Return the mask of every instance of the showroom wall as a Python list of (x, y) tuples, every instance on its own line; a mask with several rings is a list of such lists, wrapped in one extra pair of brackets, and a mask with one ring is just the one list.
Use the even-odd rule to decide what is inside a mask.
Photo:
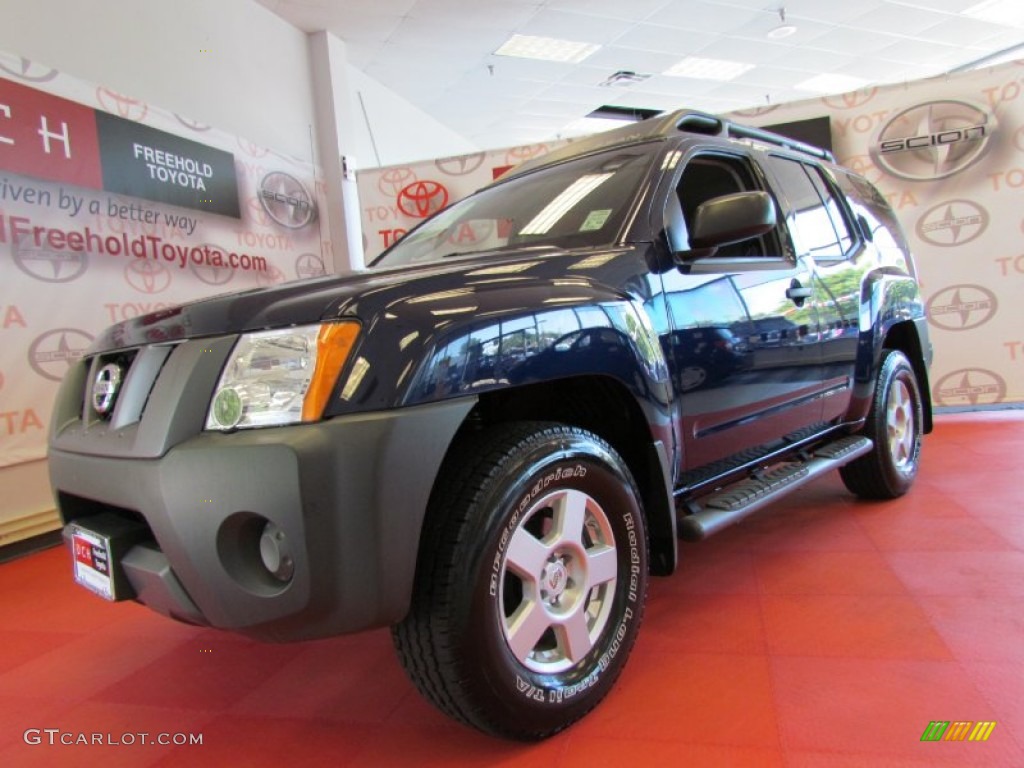
[[(994, 68), (740, 112), (730, 115), (739, 122), (761, 126), (828, 116), (838, 161), (861, 172), (880, 188), (899, 216), (917, 259), (935, 352), (931, 386), (934, 401), (941, 406), (966, 408), (1024, 402), (1024, 263), (1024, 61)], [(546, 143), (388, 167), (363, 172), (358, 176), (367, 262), (433, 211), (491, 181), (503, 168), (549, 151), (556, 144)], [(464, 242), (486, 235), (466, 228), (453, 235)]]
[[(31, 99), (46, 93), (236, 154), (243, 203), (238, 222), (112, 194), (41, 179), (29, 169), (0, 168), (7, 187), (0, 213), (32, 221), (34, 225), (84, 229), (86, 222), (61, 209), (62, 200), (81, 200), (83, 216), (91, 202), (104, 209), (93, 216), (130, 237), (165, 236), (172, 246), (236, 240), (236, 250), (261, 255), (260, 246), (286, 242), (291, 260), (278, 269), (279, 252), (267, 259), (276, 272), (238, 275), (227, 284), (202, 283), (190, 266), (168, 290), (164, 273), (137, 275), (134, 288), (120, 265), (109, 288), (87, 283), (114, 267), (93, 267), (62, 285), (51, 278), (66, 278), (68, 265), (83, 254), (19, 254), (4, 250), (0, 271), (0, 328), (4, 350), (18, 347), (0, 367), (0, 418), (0, 545), (51, 529), (56, 525), (43, 456), (56, 368), (49, 359), (72, 356), (80, 343), (113, 320), (195, 295), (242, 288), (244, 279), (277, 281), (330, 269), (330, 258), (318, 259), (321, 219), (299, 236), (274, 224), (254, 198), (253, 184), (270, 170), (288, 170), (313, 190), (316, 120), (307, 36), (250, 0), (184, 1), (169, 3), (105, 0), (101, 3), (41, 0), (31, 3), (7, 4), (0, 11), (0, 80), (28, 90)], [(361, 104), (355, 131), (339, 143), (339, 150), (366, 162), (377, 154), (398, 159), (463, 151), (473, 146), (361, 73), (356, 73)], [(192, 231), (155, 232), (155, 222), (132, 221), (132, 216), (161, 216), (187, 213)], [(421, 127), (415, 143), (385, 127), (412, 124)], [(121, 215), (108, 216), (112, 199), (122, 205)], [(52, 270), (49, 282), (29, 273)], [(59, 328), (70, 330), (62, 335), (45, 334)], [(56, 256), (73, 256), (67, 264)], [(27, 296), (22, 283), (34, 287)]]
[(901, 221), (917, 260), (936, 357), (931, 372), (932, 400), (941, 407), (966, 408), (1024, 403), (1024, 205), (1024, 60), (989, 68), (734, 114), (735, 119), (759, 126), (829, 116), (836, 159), (868, 177), (888, 199)]

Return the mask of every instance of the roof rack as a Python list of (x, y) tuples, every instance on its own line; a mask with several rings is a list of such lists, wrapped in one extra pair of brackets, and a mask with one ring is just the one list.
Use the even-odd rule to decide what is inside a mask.
[(628, 145), (671, 135), (678, 131), (728, 138), (740, 138), (753, 140), (797, 151), (829, 161), (834, 161), (834, 156), (830, 151), (762, 129), (745, 126), (701, 111), (684, 109), (669, 113), (663, 113), (638, 122), (628, 123), (621, 127), (578, 139), (541, 157), (526, 162), (510, 170), (502, 178), (507, 179), (532, 170), (537, 167), (550, 164), (584, 153), (619, 145)]

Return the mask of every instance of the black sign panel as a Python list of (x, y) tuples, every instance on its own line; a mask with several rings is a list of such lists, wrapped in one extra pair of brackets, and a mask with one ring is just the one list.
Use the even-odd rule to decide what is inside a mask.
[(233, 154), (97, 110), (96, 119), (104, 190), (168, 204), (240, 218), (240, 210)]

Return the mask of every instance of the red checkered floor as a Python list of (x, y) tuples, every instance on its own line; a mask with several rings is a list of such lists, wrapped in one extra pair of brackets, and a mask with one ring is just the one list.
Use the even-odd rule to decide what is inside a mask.
[[(490, 739), (449, 721), (424, 702), (402, 674), (386, 631), (295, 645), (268, 645), (170, 622), (135, 604), (107, 604), (72, 584), (68, 553), (56, 548), (0, 566), (0, 765), (9, 766), (397, 766), (618, 766), (627, 765), (758, 766), (1024, 766), (1024, 519), (1021, 493), (1024, 412), (941, 416), (926, 444), (921, 475), (911, 495), (891, 503), (861, 503), (846, 493), (837, 477), (821, 479), (790, 500), (698, 545), (683, 545), (684, 564), (672, 578), (652, 580), (645, 623), (626, 671), (607, 700), (583, 722), (545, 743), (529, 746)], [(202, 734), (202, 745), (50, 745), (47, 729), (57, 729), (56, 740), (98, 733), (115, 742), (130, 734)], [(988, 741), (922, 741), (924, 730), (934, 721), (996, 722)]]

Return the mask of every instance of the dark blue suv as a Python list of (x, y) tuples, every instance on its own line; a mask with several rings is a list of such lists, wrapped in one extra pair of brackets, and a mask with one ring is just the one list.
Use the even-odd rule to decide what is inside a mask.
[[(540, 739), (570, 725), (602, 700), (623, 668), (641, 621), (648, 575), (670, 575), (677, 564), (677, 539), (701, 539), (835, 468), (853, 493), (887, 499), (907, 492), (918, 470), (922, 434), (932, 429), (926, 371), (931, 351), (914, 265), (894, 215), (877, 190), (819, 149), (700, 113), (678, 112), (582, 140), (524, 166), (430, 218), (377, 259), (368, 271), (213, 298), (121, 323), (107, 330), (69, 373), (58, 396), (50, 444), (52, 481), (74, 553), (76, 580), (108, 599), (134, 599), (177, 619), (272, 640), (297, 640), (391, 625), (399, 657), (421, 692), (447, 714), (487, 732), (520, 739)], [(467, 225), (486, 236), (469, 249), (457, 235)]]

